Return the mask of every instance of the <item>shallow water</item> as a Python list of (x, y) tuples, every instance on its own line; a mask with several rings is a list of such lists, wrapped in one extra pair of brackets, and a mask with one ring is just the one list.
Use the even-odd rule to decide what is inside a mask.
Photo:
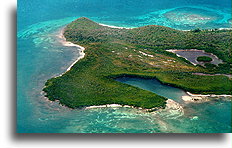
[[(106, 132), (111, 133), (146, 133), (169, 132), (231, 132), (231, 102), (226, 101), (210, 102), (199, 104), (183, 104), (185, 111), (184, 115), (171, 111), (162, 111), (155, 114), (142, 113), (138, 110), (129, 108), (103, 108), (87, 110), (72, 110), (61, 106), (56, 102), (51, 102), (44, 98), (41, 92), (47, 79), (58, 75), (64, 72), (79, 55), (76, 47), (64, 47), (60, 42), (59, 33), (61, 28), (72, 21), (81, 16), (86, 16), (98, 22), (116, 26), (131, 27), (135, 27), (152, 24), (163, 25), (178, 29), (189, 29), (194, 28), (194, 26), (206, 28), (215, 27), (228, 27), (228, 20), (231, 20), (230, 0), (212, 1), (203, 1), (193, 0), (187, 1), (183, 0), (175, 1), (155, 1), (145, 0), (143, 4), (136, 0), (116, 0), (112, 1), (106, 0), (83, 1), (79, 0), (49, 0), (35, 0), (31, 1), (23, 0), (18, 0), (18, 6), (17, 59), (17, 65), (18, 69), (17, 74), (17, 132), (24, 133), (89, 133), (98, 132), (102, 133)], [(195, 25), (191, 25), (191, 21), (182, 25), (178, 24), (175, 17), (170, 17), (169, 13), (182, 13), (187, 5), (190, 9), (184, 11), (192, 15), (208, 17), (212, 17), (213, 21), (206, 22), (194, 21)], [(139, 80), (132, 82), (136, 85), (145, 89), (154, 90), (150, 85), (152, 82)], [(187, 22), (187, 18), (177, 18)], [(197, 7), (202, 9), (192, 11)], [(215, 119), (215, 112), (217, 116)]]

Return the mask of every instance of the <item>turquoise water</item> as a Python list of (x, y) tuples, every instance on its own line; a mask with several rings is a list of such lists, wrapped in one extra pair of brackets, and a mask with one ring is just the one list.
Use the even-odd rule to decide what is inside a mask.
[[(166, 26), (178, 29), (211, 28), (228, 28), (231, 24), (231, 2), (228, 0), (213, 1), (205, 0), (184, 0), (172, 1), (168, 0), (160, 1), (154, 1), (146, 0), (142, 3), (138, 0), (81, 0), (35, 0), (31, 1), (19, 0), (17, 14), (18, 19), (17, 44), (17, 128), (17, 132), (24, 133), (124, 133), (142, 133), (173, 132), (183, 132), (187, 133), (198, 132), (231, 132), (231, 102), (226, 100), (214, 101), (198, 104), (182, 104), (184, 107), (184, 114), (174, 113), (170, 110), (163, 111), (153, 114), (141, 113), (139, 110), (127, 108), (108, 108), (85, 110), (84, 109), (72, 110), (61, 106), (56, 102), (51, 102), (44, 98), (41, 92), (47, 79), (58, 75), (64, 72), (79, 55), (77, 49), (73, 47), (65, 47), (61, 44), (61, 40), (58, 36), (62, 27), (81, 16), (86, 16), (98, 22), (116, 26), (131, 27), (135, 27), (153, 24)], [(132, 85), (155, 92), (157, 83), (153, 81), (135, 80)], [(178, 101), (180, 95), (184, 92), (176, 88), (167, 88), (166, 86), (158, 85), (168, 89), (166, 96)], [(161, 87), (160, 92), (165, 92)], [(188, 17), (182, 17), (183, 14)]]

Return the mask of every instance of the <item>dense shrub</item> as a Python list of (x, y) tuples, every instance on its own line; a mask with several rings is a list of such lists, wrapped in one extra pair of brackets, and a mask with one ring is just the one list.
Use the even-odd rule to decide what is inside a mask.
[(207, 56), (199, 56), (198, 58), (197, 56), (197, 61), (202, 62), (211, 62), (212, 60), (212, 58)]

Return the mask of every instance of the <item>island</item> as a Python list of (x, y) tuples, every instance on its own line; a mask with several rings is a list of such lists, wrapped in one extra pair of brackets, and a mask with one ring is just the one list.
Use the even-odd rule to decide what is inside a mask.
[(207, 56), (199, 56), (198, 58), (197, 56), (197, 61), (202, 62), (211, 62), (213, 59)]
[[(217, 29), (207, 30), (197, 30), (183, 31), (161, 26), (152, 25), (136, 28), (114, 28), (99, 24), (87, 18), (83, 17), (72, 22), (65, 27), (63, 34), (67, 41), (85, 48), (84, 52), (85, 56), (73, 65), (63, 74), (57, 77), (52, 78), (47, 81), (43, 90), (45, 92), (48, 99), (53, 101), (58, 100), (61, 104), (71, 108), (80, 108), (99, 105), (115, 104), (131, 106), (146, 109), (150, 109), (165, 108), (166, 104), (168, 98), (163, 97), (149, 91), (119, 82), (114, 80), (119, 77), (126, 76), (145, 78), (154, 78), (165, 84), (184, 89), (186, 91), (196, 94), (231, 94), (231, 79), (225, 75), (231, 75), (230, 67), (232, 62), (231, 59), (231, 30), (221, 30)], [(217, 65), (204, 67), (200, 65), (194, 65), (186, 59), (178, 56), (174, 53), (166, 51), (174, 49), (192, 49), (203, 50), (216, 56), (224, 62)]]

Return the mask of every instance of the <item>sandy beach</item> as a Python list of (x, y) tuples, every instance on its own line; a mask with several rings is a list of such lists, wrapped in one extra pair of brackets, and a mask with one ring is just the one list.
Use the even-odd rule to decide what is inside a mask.
[(68, 47), (77, 47), (77, 49), (79, 52), (79, 57), (68, 67), (66, 71), (58, 76), (56, 77), (59, 77), (66, 73), (67, 72), (71, 69), (73, 65), (81, 59), (84, 58), (85, 54), (84, 52), (85, 48), (81, 46), (68, 41), (66, 39), (63, 34), (64, 32), (64, 28), (62, 28), (58, 36), (57, 34), (58, 39), (59, 38), (62, 45)]
[(212, 100), (208, 97), (215, 98), (219, 98), (221, 97), (226, 98), (230, 98), (230, 100), (232, 96), (230, 95), (223, 94), (223, 95), (207, 94), (208, 95), (197, 94), (193, 94), (189, 92), (185, 92), (189, 95), (183, 96), (182, 95), (182, 100), (186, 101), (187, 102), (200, 102), (198, 101), (203, 102)]
[(212, 97), (231, 97), (232, 95), (228, 95), (224, 94), (220, 95), (210, 94), (206, 95), (198, 94), (193, 94), (189, 92), (185, 92), (190, 96), (194, 96), (192, 97), (196, 96), (194, 97), (199, 96)]
[[(64, 73), (60, 74), (58, 77), (63, 75), (65, 73), (70, 70), (73, 65), (81, 59), (84, 58), (85, 54), (84, 52), (85, 48), (81, 46), (68, 41), (66, 39), (63, 34), (64, 32), (64, 28), (62, 28), (59, 34), (60, 35), (57, 35), (60, 40), (60, 42), (61, 42), (63, 46), (70, 47), (77, 47), (77, 50), (81, 52), (79, 52), (80, 55), (67, 69)], [(108, 27), (112, 28), (123, 29), (133, 29), (131, 28), (120, 27), (108, 25), (99, 23), (99, 25)]]
[(98, 23), (99, 25), (111, 28), (124, 29), (133, 29), (131, 28), (121, 27), (109, 25), (104, 24), (100, 23)]
[(158, 108), (146, 109), (144, 109), (140, 107), (136, 107), (127, 105), (113, 104), (108, 104), (104, 105), (94, 106), (85, 107), (85, 109), (89, 109), (104, 108), (122, 108), (120, 107), (129, 108), (134, 108), (146, 113), (148, 112), (152, 112), (154, 113), (155, 111), (170, 110), (175, 110), (179, 112), (182, 112), (183, 114), (184, 110), (183, 107), (178, 103), (171, 99), (169, 99), (165, 102), (167, 103), (165, 108), (164, 109), (160, 108), (156, 107)]

